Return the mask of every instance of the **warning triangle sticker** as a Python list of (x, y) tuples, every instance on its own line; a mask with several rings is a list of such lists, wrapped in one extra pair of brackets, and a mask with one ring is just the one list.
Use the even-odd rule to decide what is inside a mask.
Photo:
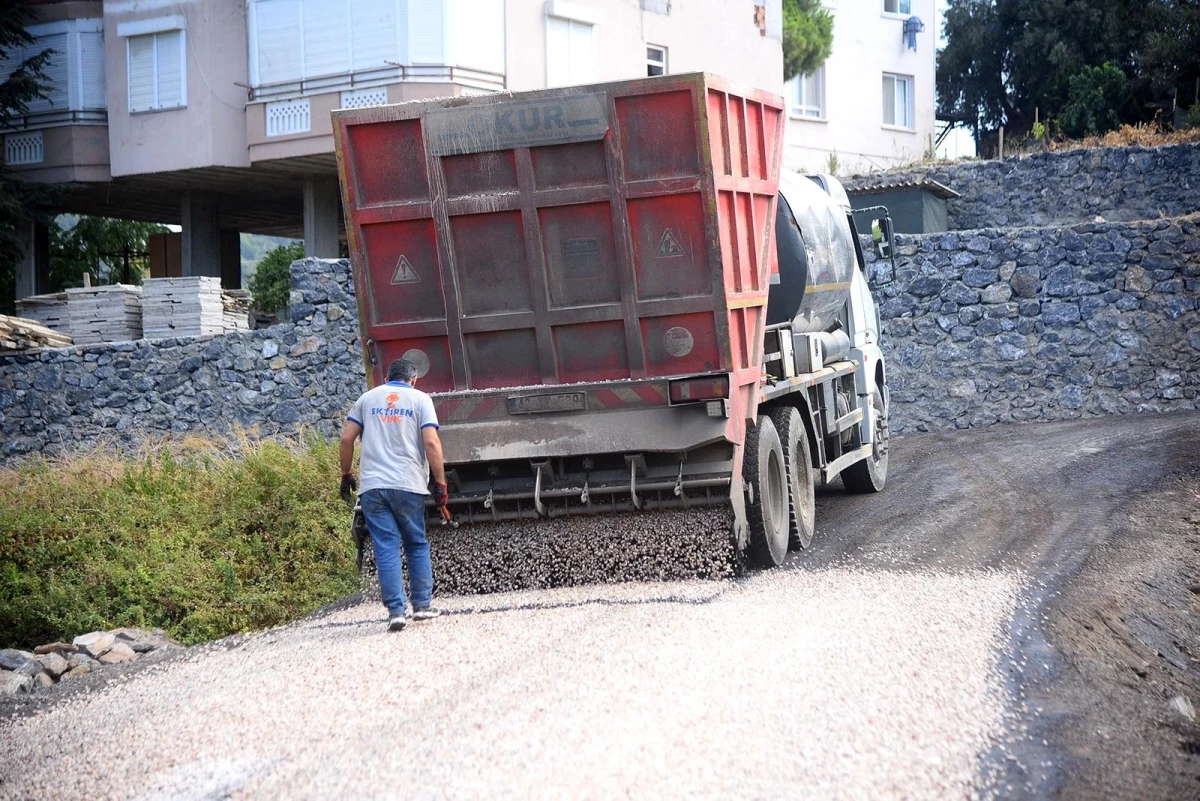
[(683, 256), (684, 252), (670, 228), (664, 230), (657, 253), (658, 257)]
[(419, 282), (421, 279), (411, 264), (404, 255), (400, 255), (395, 270), (390, 283), (394, 285)]

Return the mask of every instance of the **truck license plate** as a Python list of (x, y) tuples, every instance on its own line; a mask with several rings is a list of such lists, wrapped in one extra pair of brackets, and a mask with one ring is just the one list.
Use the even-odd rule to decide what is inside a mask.
[(509, 396), (508, 401), (508, 414), (528, 414), (573, 411), (581, 411), (586, 409), (586, 394), (581, 392), (516, 396)]

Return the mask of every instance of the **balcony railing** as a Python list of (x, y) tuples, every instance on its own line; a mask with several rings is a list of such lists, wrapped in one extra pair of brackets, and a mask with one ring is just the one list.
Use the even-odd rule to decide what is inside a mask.
[(248, 87), (248, 98), (250, 102), (261, 102), (294, 99), (325, 93), (375, 87), (404, 82), (421, 83), (453, 83), (464, 87), (488, 91), (502, 91), (505, 87), (505, 74), (465, 67), (444, 65), (405, 65), (395, 64), (369, 70), (314, 77), (297, 81), (281, 82)]

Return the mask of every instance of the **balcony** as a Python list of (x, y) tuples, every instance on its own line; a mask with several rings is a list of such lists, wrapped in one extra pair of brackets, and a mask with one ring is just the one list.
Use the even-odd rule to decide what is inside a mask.
[(98, 18), (82, 18), (31, 25), (27, 30), (35, 39), (33, 44), (11, 50), (8, 57), (0, 62), (0, 81), (6, 79), (25, 60), (49, 50), (53, 51), (44, 68), (48, 86), (45, 98), (33, 100), (25, 114), (14, 118), (12, 128), (16, 130), (29, 131), (70, 124), (101, 125), (107, 123), (107, 109), (102, 21)]
[(43, 68), (46, 86), (45, 96), (30, 103), (25, 113), (12, 117), (9, 128), (0, 132), (3, 147), (0, 154), (15, 176), (29, 181), (56, 183), (107, 181), (110, 177), (104, 42), (101, 18), (79, 18), (43, 22), (26, 29), (35, 38), (32, 44), (11, 49), (7, 58), (0, 62), (0, 80), (6, 79), (26, 60), (47, 51), (52, 52)]
[(247, 0), (247, 20), (249, 71), (247, 129), (251, 162), (316, 157), (307, 167), (332, 165), (331, 109), (392, 103), (432, 96), (487, 93), (505, 89), (503, 4), (457, 4), (439, 0), (423, 0), (419, 3), (402, 0)]

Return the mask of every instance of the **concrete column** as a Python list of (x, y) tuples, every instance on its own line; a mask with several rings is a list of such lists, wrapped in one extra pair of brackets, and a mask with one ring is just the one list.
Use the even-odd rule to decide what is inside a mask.
[(336, 179), (318, 177), (306, 179), (304, 185), (304, 218), (303, 223), (305, 247), (305, 255), (309, 257), (336, 259), (339, 255), (338, 230), (339, 200), (339, 191)]
[(221, 276), (220, 232), (218, 222), (217, 206), (214, 198), (203, 193), (189, 191), (184, 193), (182, 201), (182, 228), (181, 259), (183, 276)]
[(15, 300), (37, 294), (37, 256), (35, 244), (35, 224), (32, 220), (22, 219), (17, 222), (17, 229), (22, 255), (15, 265)]

